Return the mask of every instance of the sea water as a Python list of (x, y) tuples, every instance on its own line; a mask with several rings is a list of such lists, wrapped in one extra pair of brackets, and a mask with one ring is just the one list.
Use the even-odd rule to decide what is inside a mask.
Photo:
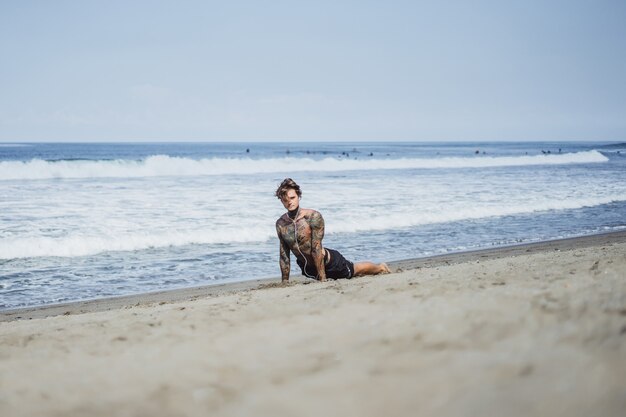
[[(390, 261), (458, 251), (584, 235), (626, 229), (626, 144), (622, 143), (373, 143), (248, 143), (0, 144), (0, 309), (38, 305), (208, 284), (280, 276), (275, 221), (285, 211), (273, 192), (285, 176), (295, 179), (303, 189), (301, 206), (322, 212), (326, 226), (324, 245), (341, 251), (350, 260)], [(300, 273), (292, 257), (292, 273)]]

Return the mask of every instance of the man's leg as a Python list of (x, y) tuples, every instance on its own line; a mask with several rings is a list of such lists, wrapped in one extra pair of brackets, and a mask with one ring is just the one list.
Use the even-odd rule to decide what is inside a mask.
[(377, 264), (370, 262), (359, 262), (354, 264), (354, 276), (371, 275), (383, 274), (390, 273), (390, 271), (388, 267), (385, 263)]

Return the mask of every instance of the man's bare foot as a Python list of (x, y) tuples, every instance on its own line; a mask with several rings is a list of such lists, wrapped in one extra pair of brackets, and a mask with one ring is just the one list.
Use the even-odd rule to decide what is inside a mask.
[(354, 264), (354, 276), (373, 275), (386, 274), (390, 273), (390, 269), (388, 267), (386, 263), (382, 263), (378, 264), (367, 261), (365, 262), (359, 262)]

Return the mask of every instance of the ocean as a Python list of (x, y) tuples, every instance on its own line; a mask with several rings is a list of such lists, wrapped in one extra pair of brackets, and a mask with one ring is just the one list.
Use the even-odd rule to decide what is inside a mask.
[[(280, 276), (275, 221), (285, 210), (273, 193), (284, 177), (292, 177), (303, 189), (302, 207), (320, 210), (326, 222), (325, 246), (339, 250), (350, 260), (391, 261), (445, 253), (616, 231), (626, 229), (626, 143), (597, 142), (451, 143), (364, 142), (358, 143), (52, 143), (0, 144), (0, 310), (209, 284)], [(300, 273), (292, 255), (292, 274)]]

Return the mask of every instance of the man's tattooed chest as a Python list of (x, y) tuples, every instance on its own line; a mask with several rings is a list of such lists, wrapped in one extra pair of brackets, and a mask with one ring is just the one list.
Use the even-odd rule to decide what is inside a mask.
[(311, 235), (311, 230), (309, 224), (303, 219), (301, 219), (295, 223), (295, 226), (292, 222), (291, 224), (287, 223), (280, 226), (281, 234), (283, 239), (290, 247), (295, 245), (297, 239), (298, 245), (306, 245), (310, 241)]

